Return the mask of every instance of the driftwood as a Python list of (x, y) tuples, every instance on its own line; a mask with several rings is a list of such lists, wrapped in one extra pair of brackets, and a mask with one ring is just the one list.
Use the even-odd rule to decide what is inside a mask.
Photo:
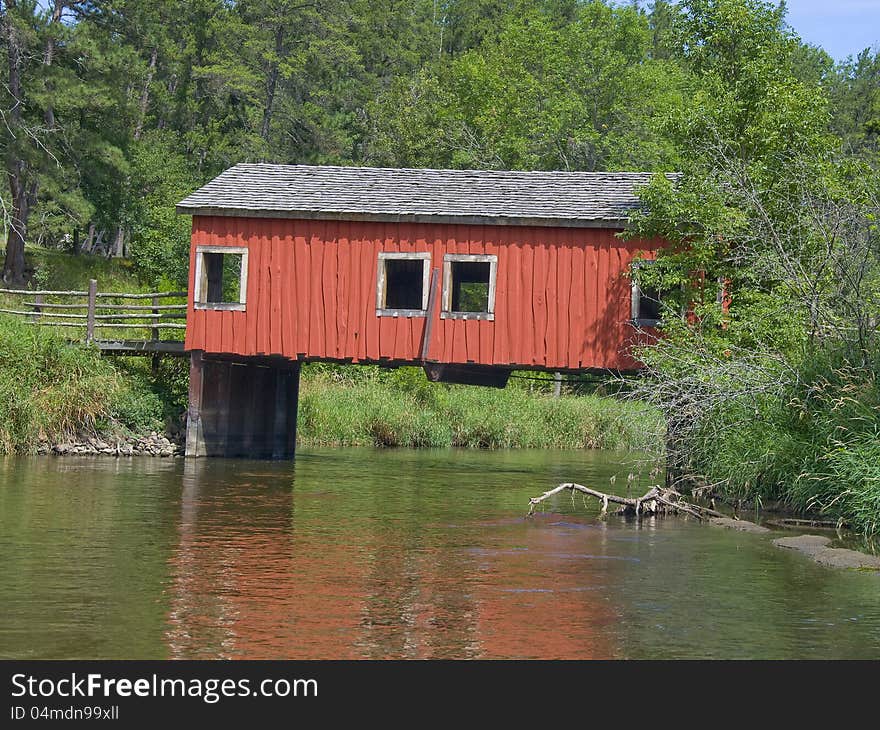
[(617, 514), (631, 514), (639, 517), (643, 515), (672, 514), (684, 513), (700, 520), (709, 517), (726, 517), (713, 509), (685, 501), (682, 495), (673, 489), (653, 485), (642, 497), (631, 498), (600, 492), (576, 483), (563, 483), (537, 497), (529, 499), (529, 515), (533, 514), (537, 505), (557, 494), (566, 490), (571, 491), (572, 495), (576, 492), (602, 500), (601, 518), (607, 514), (610, 502), (621, 506)]

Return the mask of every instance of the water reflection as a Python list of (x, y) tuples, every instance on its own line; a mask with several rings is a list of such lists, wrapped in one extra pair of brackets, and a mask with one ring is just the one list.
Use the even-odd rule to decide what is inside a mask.
[[(216, 463), (189, 461), (184, 468), (178, 547), (170, 557), (171, 585), (166, 639), (172, 658), (231, 657), (349, 658), (604, 657), (615, 655), (603, 628), (614, 619), (590, 566), (607, 556), (571, 553), (571, 530), (602, 528), (571, 522), (550, 530), (520, 517), (462, 525), (429, 523), (434, 504), (421, 512), (401, 515), (398, 501), (410, 486), (405, 478), (386, 483), (389, 506), (377, 514), (365, 515), (350, 500), (331, 489), (309, 489), (310, 475), (280, 470), (228, 475), (228, 463), (221, 478)], [(506, 543), (514, 533), (521, 544), (509, 548)], [(327, 522), (327, 513), (336, 511), (338, 519)], [(306, 483), (302, 496), (297, 488), (298, 480)], [(282, 488), (289, 479), (295, 488)]]
[(590, 452), (423, 452), (344, 449), (302, 452), (295, 465), (212, 460), (186, 462), (156, 459), (6, 459), (0, 465), (0, 655), (7, 658), (352, 658), (863, 657), (880, 657), (880, 576), (830, 570), (772, 546), (766, 538), (703, 527), (681, 520), (597, 521), (593, 512), (563, 496), (545, 513), (524, 520), (528, 497), (574, 475), (588, 484), (603, 485), (625, 456)]

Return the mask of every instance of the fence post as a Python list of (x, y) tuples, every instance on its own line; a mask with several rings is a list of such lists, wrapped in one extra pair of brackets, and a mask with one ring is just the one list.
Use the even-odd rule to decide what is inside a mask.
[(89, 279), (88, 298), (87, 321), (87, 342), (91, 343), (94, 339), (95, 327), (95, 314), (97, 287), (97, 280)]
[[(158, 307), (160, 301), (158, 295), (153, 295), (152, 300), (153, 309), (152, 311), (154, 316), (152, 320), (151, 338), (154, 342), (160, 340), (159, 325), (159, 311)], [(158, 375), (160, 358), (158, 354), (154, 354), (151, 359), (151, 371), (154, 378)]]
[(40, 318), (40, 314), (42, 310), (42, 305), (44, 301), (42, 294), (35, 295), (34, 311), (34, 315), (32, 319), (35, 322), (39, 322)]

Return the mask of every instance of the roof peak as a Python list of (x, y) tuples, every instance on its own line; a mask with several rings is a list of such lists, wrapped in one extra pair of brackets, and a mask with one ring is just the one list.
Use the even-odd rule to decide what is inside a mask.
[(381, 167), (366, 165), (319, 165), (270, 162), (238, 162), (226, 171), (242, 167), (264, 167), (309, 170), (346, 170), (371, 171), (397, 173), (410, 173), (429, 172), (454, 174), (499, 175), (513, 174), (520, 175), (561, 175), (590, 176), (604, 177), (609, 176), (636, 176), (640, 177), (658, 175), (664, 175), (668, 177), (679, 177), (681, 173), (675, 172), (627, 171), (590, 171), (568, 170), (530, 170), (479, 168), (441, 168), (419, 167)]

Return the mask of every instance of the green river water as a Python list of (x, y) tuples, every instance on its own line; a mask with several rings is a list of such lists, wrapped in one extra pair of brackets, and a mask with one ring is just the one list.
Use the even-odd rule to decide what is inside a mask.
[(540, 514), (526, 519), (528, 499), (563, 481), (574, 480), (606, 490), (614, 472), (620, 492), (631, 455), (604, 452), (312, 449), (299, 452), (295, 464), (216, 460), (190, 461), (152, 458), (42, 457), (0, 459), (0, 658), (788, 658), (880, 658), (880, 574), (827, 569), (796, 553), (776, 548), (767, 536), (744, 534), (674, 518), (628, 521), (614, 516), (600, 523), (596, 506), (561, 494)]

